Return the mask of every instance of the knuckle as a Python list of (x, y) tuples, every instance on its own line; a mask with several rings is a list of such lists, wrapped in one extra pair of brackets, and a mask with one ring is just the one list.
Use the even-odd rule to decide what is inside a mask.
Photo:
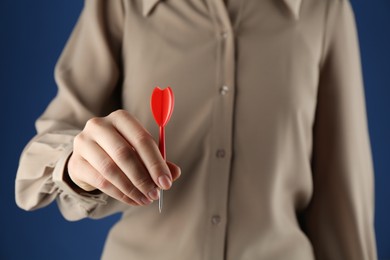
[(108, 188), (110, 184), (103, 176), (99, 176), (98, 178), (97, 176), (96, 183), (95, 187), (100, 190), (104, 190)]
[(135, 186), (130, 184), (128, 185), (127, 185), (126, 189), (127, 193), (126, 191), (127, 196), (133, 199), (136, 197), (134, 196), (137, 192), (137, 190)]
[(113, 112), (109, 115), (110, 117), (119, 118), (125, 117), (129, 116), (127, 111), (123, 109), (119, 109)]
[(144, 131), (139, 131), (138, 133), (134, 135), (133, 140), (135, 146), (150, 146), (154, 141), (151, 135), (148, 133)]
[(117, 167), (115, 163), (108, 157), (107, 157), (101, 161), (100, 166), (99, 168), (102, 175), (107, 176), (111, 176), (116, 171)]
[(139, 177), (134, 179), (133, 182), (133, 183), (138, 189), (147, 191), (147, 187), (154, 186), (152, 181), (149, 176), (145, 175), (143, 176), (139, 176)]
[(138, 188), (133, 185), (130, 185), (126, 193), (127, 197), (133, 201), (137, 205), (139, 205), (138, 200), (139, 202), (139, 200), (142, 195), (142, 193), (137, 189)]
[(122, 193), (121, 196), (120, 200), (124, 202), (128, 202), (129, 200), (128, 196), (127, 195)]
[(115, 149), (114, 156), (119, 159), (117, 160), (124, 161), (129, 161), (133, 160), (134, 156), (134, 151), (128, 146), (126, 145), (122, 145)]
[(149, 163), (148, 168), (151, 173), (158, 173), (165, 172), (165, 168), (163, 163), (157, 160), (154, 160)]
[(101, 127), (104, 123), (104, 122), (103, 118), (97, 117), (93, 117), (95, 118), (92, 118), (87, 121), (85, 126), (85, 130), (87, 130), (87, 131), (91, 129), (98, 128), (96, 127)]
[(73, 141), (74, 147), (77, 147), (81, 145), (85, 140), (86, 139), (84, 134), (85, 133), (81, 132), (75, 136)]

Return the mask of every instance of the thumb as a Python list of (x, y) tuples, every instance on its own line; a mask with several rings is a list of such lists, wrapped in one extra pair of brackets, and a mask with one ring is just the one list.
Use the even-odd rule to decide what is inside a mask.
[(173, 182), (174, 181), (176, 181), (181, 175), (181, 171), (180, 167), (175, 164), (171, 162), (167, 161), (167, 164), (169, 168), (172, 175)]

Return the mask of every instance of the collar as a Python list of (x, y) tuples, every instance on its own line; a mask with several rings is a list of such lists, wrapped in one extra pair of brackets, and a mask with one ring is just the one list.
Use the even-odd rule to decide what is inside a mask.
[(300, 9), (302, 2), (302, 0), (283, 0), (285, 4), (286, 4), (289, 9), (289, 10), (295, 19), (296, 20), (298, 20), (299, 19)]
[(143, 16), (146, 17), (149, 15), (158, 2), (160, 2), (160, 0), (144, 0), (142, 1), (143, 9)]
[[(291, 14), (294, 18), (296, 20), (300, 19), (299, 18), (301, 4), (303, 0), (282, 0), (289, 10)], [(158, 2), (162, 1), (160, 0), (143, 0), (143, 16), (147, 17), (151, 12)]]

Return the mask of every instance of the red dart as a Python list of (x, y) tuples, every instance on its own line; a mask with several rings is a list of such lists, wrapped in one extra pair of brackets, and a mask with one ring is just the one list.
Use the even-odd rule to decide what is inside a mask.
[[(164, 160), (166, 160), (165, 137), (165, 130), (164, 128), (168, 122), (172, 114), (174, 106), (174, 96), (173, 92), (170, 87), (163, 89), (156, 87), (153, 91), (151, 98), (151, 109), (156, 122), (159, 126), (159, 149)], [(162, 208), (163, 204), (163, 191), (161, 188), (160, 192), (159, 205), (159, 212), (161, 213)]]

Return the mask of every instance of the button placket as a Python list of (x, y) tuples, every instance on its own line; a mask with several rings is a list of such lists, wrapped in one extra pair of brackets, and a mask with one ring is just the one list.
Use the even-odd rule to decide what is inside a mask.
[(234, 104), (234, 71), (234, 34), (225, 5), (222, 0), (209, 0), (210, 9), (215, 16), (213, 20), (215, 27), (217, 60), (216, 87), (215, 95), (219, 95), (219, 98), (214, 99), (213, 114), (213, 122), (211, 132), (211, 156), (213, 157), (210, 161), (209, 175), (207, 192), (208, 196), (208, 208), (207, 213), (209, 224), (208, 234), (205, 243), (205, 259), (224, 259), (227, 222), (222, 220), (227, 219), (227, 209), (228, 201), (231, 160), (232, 141)]

